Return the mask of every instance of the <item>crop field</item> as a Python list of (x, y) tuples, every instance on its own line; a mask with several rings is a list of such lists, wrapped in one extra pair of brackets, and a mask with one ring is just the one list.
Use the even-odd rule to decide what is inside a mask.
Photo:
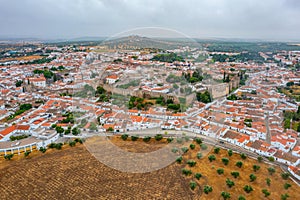
[[(296, 184), (289, 179), (286, 180), (281, 177), (282, 172), (280, 168), (259, 162), (250, 158), (242, 159), (240, 155), (234, 153), (229, 157), (227, 150), (220, 149), (217, 154), (212, 147), (205, 150), (201, 149), (198, 143), (190, 141), (182, 144), (183, 147), (187, 147), (188, 151), (183, 154), (181, 163), (175, 162), (167, 167), (156, 171), (145, 173), (127, 173), (118, 171), (108, 167), (100, 162), (87, 151), (84, 145), (76, 144), (76, 147), (63, 146), (62, 150), (49, 149), (45, 154), (35, 151), (26, 158), (22, 155), (13, 157), (12, 161), (7, 161), (0, 157), (0, 189), (1, 199), (208, 199), (223, 199), (220, 193), (224, 191), (229, 193), (232, 199), (237, 199), (241, 194), (247, 199), (281, 199), (281, 195), (288, 194), (290, 199), (300, 199), (299, 188)], [(166, 138), (156, 142), (153, 138), (149, 141), (145, 142), (141, 138), (132, 142), (129, 136), (125, 142), (118, 136), (111, 138), (111, 142), (119, 148), (138, 153), (155, 151), (167, 144)], [(206, 185), (212, 186), (212, 191), (207, 194), (203, 191)], [(246, 193), (243, 188), (246, 185), (252, 186), (253, 191)], [(227, 178), (234, 182), (234, 186), (230, 188), (226, 183)], [(182, 172), (183, 167), (187, 170), (191, 170), (191, 174), (185, 176)], [(239, 172), (239, 177), (235, 178), (230, 174), (234, 171)], [(192, 160), (196, 162), (195, 166), (188, 166), (188, 160)], [(253, 173), (256, 177), (255, 181), (250, 181), (249, 175)], [(274, 167), (275, 172), (271, 175), (268, 171), (269, 167)], [(270, 193), (267, 198), (261, 190), (265, 189)], [(190, 181), (196, 182), (194, 190), (191, 189)], [(228, 158), (228, 163), (226, 166), (221, 158)], [(259, 168), (255, 173), (252, 165), (258, 165)], [(211, 154), (216, 158), (210, 162), (208, 158)], [(199, 180), (195, 178), (195, 173), (201, 173)], [(238, 161), (243, 162), (241, 167), (235, 166)], [(283, 188), (286, 183), (292, 185), (287, 189)], [(220, 174), (216, 173), (221, 167), (224, 171)], [(271, 181), (269, 186), (266, 181), (268, 177)], [(195, 145), (194, 149), (190, 148), (191, 142)], [(180, 157), (180, 150), (176, 153)], [(199, 153), (203, 155), (199, 159)]]

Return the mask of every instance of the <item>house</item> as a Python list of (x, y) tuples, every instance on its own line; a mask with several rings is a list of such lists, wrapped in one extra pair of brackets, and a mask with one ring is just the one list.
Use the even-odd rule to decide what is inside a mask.
[(107, 77), (106, 78), (106, 83), (109, 84), (114, 84), (118, 79), (119, 81), (119, 77), (116, 75), (111, 75)]
[(10, 140), (10, 136), (14, 135), (15, 134), (30, 134), (30, 126), (28, 125), (13, 125), (9, 127), (8, 127), (0, 132), (0, 137), (2, 138), (1, 141), (8, 141)]
[(35, 78), (29, 78), (28, 80), (28, 84), (31, 84), (37, 87), (46, 87), (46, 78), (43, 76)]

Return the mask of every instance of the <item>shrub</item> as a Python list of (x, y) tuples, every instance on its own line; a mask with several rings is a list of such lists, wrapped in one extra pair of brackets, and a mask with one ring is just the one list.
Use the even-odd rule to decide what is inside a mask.
[(173, 138), (167, 138), (167, 142), (170, 143), (175, 139)]
[(230, 173), (232, 174), (231, 175), (235, 178), (239, 177), (239, 172), (235, 171), (234, 171)]
[(262, 189), (262, 193), (264, 193), (265, 197), (267, 197), (271, 194), (270, 193), (267, 189)]
[(260, 169), (260, 166), (258, 165), (253, 165), (253, 169), (255, 173), (256, 172)]
[(233, 155), (233, 152), (230, 148), (228, 151), (228, 155), (231, 156)]
[(260, 156), (257, 158), (258, 162), (262, 162), (263, 158)]
[(195, 145), (194, 144), (190, 144), (190, 149), (193, 149), (191, 150), (195, 149)]
[(209, 161), (211, 162), (215, 160), (216, 160), (216, 159), (215, 155), (212, 155), (208, 156)]
[(3, 156), (5, 157), (4, 158), (7, 160), (11, 160), (13, 158), (14, 154), (7, 154)]
[(271, 162), (274, 162), (275, 161), (274, 157), (270, 157), (267, 159)]
[(177, 153), (178, 152), (178, 148), (174, 147), (172, 150), (173, 153)]
[(241, 168), (243, 164), (243, 162), (239, 161), (237, 161), (236, 164), (237, 167)]
[(190, 167), (194, 167), (196, 164), (197, 163), (193, 160), (188, 160), (187, 163)]
[(196, 182), (192, 181), (190, 181), (190, 187), (193, 191), (195, 189), (197, 185)]
[(290, 174), (286, 172), (285, 172), (281, 174), (281, 177), (285, 180), (287, 180), (289, 178)]
[(284, 184), (284, 189), (286, 189), (286, 190), (291, 187), (291, 184), (287, 183)]
[(202, 174), (201, 173), (197, 173), (193, 176), (198, 180), (202, 177)]
[(183, 139), (182, 138), (178, 138), (176, 139), (177, 143), (181, 144), (183, 141)]
[(74, 141), (70, 141), (69, 144), (69, 146), (74, 147), (76, 144), (76, 142)]
[(123, 141), (127, 140), (128, 136), (127, 134), (122, 134), (124, 135), (121, 135), (122, 140), (125, 140)]
[(238, 198), (238, 200), (246, 200), (246, 198), (242, 195), (241, 194)]
[(39, 150), (40, 152), (45, 153), (47, 149), (44, 147), (40, 147)]
[(184, 168), (183, 167), (182, 172), (183, 174), (187, 176), (191, 175), (192, 173), (192, 171)]
[(202, 144), (200, 146), (202, 150), (207, 150), (208, 147), (206, 146), (208, 145)]
[(222, 158), (222, 163), (223, 161), (224, 165), (228, 165), (229, 161), (229, 159), (227, 158)]
[(212, 187), (208, 185), (205, 185), (203, 190), (205, 194), (209, 194), (208, 193), (213, 191)]
[(266, 178), (266, 182), (269, 187), (271, 183), (271, 179), (270, 178)]
[(176, 161), (176, 162), (180, 164), (180, 162), (181, 164), (183, 159), (182, 156), (181, 156), (177, 158)]
[(196, 143), (200, 145), (202, 143), (202, 139), (200, 138), (195, 138), (194, 140)]
[(224, 174), (224, 169), (223, 168), (219, 168), (218, 167), (217, 172), (219, 175)]
[(290, 196), (287, 194), (282, 194), (281, 196), (281, 200), (288, 200), (286, 199)]
[(32, 152), (28, 151), (25, 151), (24, 154), (25, 157), (30, 156), (28, 155)]
[(218, 148), (214, 148), (214, 153), (217, 154), (220, 152), (220, 148), (216, 147)]
[(227, 186), (230, 188), (234, 186), (235, 184), (233, 181), (227, 178), (226, 181)]
[(137, 136), (131, 136), (131, 140), (133, 141), (137, 141), (139, 137)]
[(183, 153), (187, 153), (189, 149), (186, 147), (182, 147), (181, 149)]
[(77, 144), (78, 143), (82, 144), (83, 142), (83, 140), (79, 138), (77, 138), (74, 140)]
[(251, 193), (249, 192), (253, 191), (253, 188), (249, 185), (245, 185), (244, 188), (243, 188), (246, 193)]
[(203, 157), (202, 153), (198, 152), (197, 154), (197, 158), (200, 159)]
[(251, 175), (249, 177), (251, 182), (255, 181), (257, 177), (253, 174), (249, 174)]
[[(149, 142), (151, 139), (151, 137), (149, 136), (147, 136), (143, 138), (144, 143), (145, 142)], [(169, 139), (169, 138), (168, 137), (168, 139)]]
[(241, 155), (240, 153), (240, 157), (243, 159), (246, 159), (248, 157), (243, 153)]
[(223, 191), (222, 193), (221, 191), (221, 196), (222, 196), (224, 200), (230, 199), (231, 197), (230, 193)]
[(155, 136), (155, 140), (158, 141), (162, 140), (163, 138), (164, 137), (160, 134), (158, 134)]
[(274, 172), (275, 173), (276, 170), (274, 169), (276, 168), (270, 167), (269, 166), (268, 171), (271, 176)]

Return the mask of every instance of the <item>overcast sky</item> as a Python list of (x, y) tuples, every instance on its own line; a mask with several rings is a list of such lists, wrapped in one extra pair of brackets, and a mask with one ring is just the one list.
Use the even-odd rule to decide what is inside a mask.
[(247, 38), (281, 40), (291, 40), (295, 39), (300, 41), (300, 0), (0, 0), (0, 36), (19, 37), (58, 38), (72, 38), (86, 36), (111, 36), (130, 29), (141, 27), (159, 27), (177, 30), (191, 37), (203, 38), (212, 37), (237, 38)]

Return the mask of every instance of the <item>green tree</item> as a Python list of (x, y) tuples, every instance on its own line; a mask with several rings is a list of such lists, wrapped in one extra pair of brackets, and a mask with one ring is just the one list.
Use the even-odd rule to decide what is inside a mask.
[(194, 177), (198, 180), (201, 180), (199, 179), (203, 176), (202, 175), (201, 173), (196, 173)]
[(191, 150), (195, 149), (196, 145), (195, 147), (195, 144), (190, 144), (190, 149), (193, 149)]
[[(151, 137), (149, 136), (147, 136), (143, 138), (144, 143), (145, 142), (149, 142), (151, 139)], [(169, 138), (168, 137), (168, 139), (169, 139)]]
[(163, 136), (161, 134), (157, 134), (156, 136), (155, 134), (155, 140), (159, 141), (163, 139)]
[(39, 150), (40, 152), (45, 153), (47, 149), (44, 147), (40, 147)]
[(183, 153), (187, 153), (189, 149), (187, 148), (189, 147), (182, 147), (181, 150)]
[(76, 127), (72, 129), (72, 134), (76, 136), (76, 135), (80, 134), (80, 130)]
[(240, 174), (238, 173), (240, 172), (234, 171), (230, 173), (232, 174), (231, 175), (235, 178), (239, 177)]
[(282, 194), (281, 196), (281, 200), (287, 200), (289, 196), (288, 194)]
[(253, 165), (253, 169), (255, 173), (256, 172), (260, 169), (260, 166), (258, 165)]
[(220, 148), (216, 147), (215, 149), (214, 147), (214, 153), (217, 154), (220, 152)]
[(274, 175), (272, 174), (275, 173), (276, 170), (274, 169), (276, 168), (270, 167), (267, 169), (270, 175)]
[(183, 157), (181, 156), (177, 158), (176, 161), (177, 163), (181, 164), (183, 159)]
[(229, 159), (227, 158), (222, 158), (222, 161), (224, 165), (228, 165), (229, 161)]
[(14, 154), (7, 154), (3, 156), (5, 157), (4, 158), (7, 160), (11, 160), (13, 158)]
[(200, 152), (197, 153), (197, 158), (200, 159), (203, 157), (202, 153)]
[(215, 155), (212, 155), (208, 156), (209, 161), (211, 162), (215, 160), (216, 160), (216, 159)]
[(236, 164), (237, 167), (241, 168), (243, 164), (243, 162), (241, 161), (237, 161)]
[(56, 126), (56, 128), (55, 128), (57, 133), (62, 134), (60, 133), (64, 133), (64, 129), (60, 126)]
[(18, 80), (16, 83), (16, 87), (20, 87), (23, 83), (23, 81), (22, 80)]
[(235, 184), (233, 181), (227, 178), (226, 181), (227, 186), (230, 188), (234, 186)]
[(194, 140), (196, 143), (200, 145), (201, 143), (202, 145), (202, 139), (200, 138), (195, 138)]
[(253, 188), (249, 185), (245, 185), (244, 188), (243, 188), (246, 193), (251, 193), (249, 192), (253, 191)]
[(32, 151), (25, 151), (24, 154), (25, 157), (28, 157), (31, 152)]
[(221, 191), (221, 196), (222, 196), (224, 200), (230, 199), (231, 197), (230, 193), (223, 191), (222, 193)]
[(139, 137), (137, 136), (131, 136), (131, 140), (133, 141), (137, 141)]
[(197, 185), (196, 182), (192, 181), (190, 181), (190, 187), (193, 191), (195, 189)]
[(218, 167), (217, 172), (219, 175), (224, 174), (224, 169), (223, 168), (219, 168)]
[(281, 177), (285, 180), (287, 180), (289, 178), (290, 174), (287, 172), (285, 172), (281, 174)]
[(274, 157), (270, 156), (272, 157), (270, 157), (267, 159), (271, 162), (274, 162), (275, 158), (274, 160)]
[(196, 165), (196, 161), (192, 160), (188, 160), (187, 163), (190, 167), (194, 167)]
[(208, 147), (206, 146), (208, 145), (202, 144), (201, 143), (200, 148), (203, 150), (207, 150)]
[(183, 174), (187, 176), (191, 175), (192, 173), (192, 171), (184, 168), (183, 167), (182, 172)]
[(127, 140), (128, 136), (127, 134), (122, 134), (124, 135), (121, 135), (122, 140), (125, 140), (123, 141)]
[(238, 198), (238, 200), (246, 200), (246, 198), (242, 195), (241, 194)]
[(257, 177), (253, 174), (249, 174), (251, 175), (249, 177), (251, 182), (255, 181)]
[(241, 154), (240, 155), (242, 159), (246, 159), (248, 157), (243, 153)]
[(228, 151), (228, 155), (231, 156), (233, 155), (233, 152), (230, 148)]
[(266, 178), (266, 182), (269, 187), (271, 183), (271, 179), (270, 178)]
[(205, 194), (207, 194), (213, 191), (213, 188), (211, 186), (207, 185), (205, 185), (203, 190)]
[(258, 162), (262, 162), (263, 158), (260, 156), (257, 158)]
[(74, 147), (76, 144), (76, 142), (74, 141), (70, 141), (69, 144), (69, 146)]
[(284, 184), (284, 189), (286, 189), (286, 190), (291, 187), (291, 184), (287, 183)]
[(266, 189), (262, 189), (262, 193), (264, 193), (265, 197), (268, 197), (271, 193)]

